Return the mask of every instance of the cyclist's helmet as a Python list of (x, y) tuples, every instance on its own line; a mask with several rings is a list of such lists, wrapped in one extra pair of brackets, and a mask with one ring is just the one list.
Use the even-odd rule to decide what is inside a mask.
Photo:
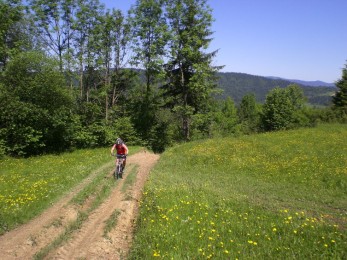
[(123, 143), (122, 139), (121, 138), (117, 138), (116, 143), (118, 145)]

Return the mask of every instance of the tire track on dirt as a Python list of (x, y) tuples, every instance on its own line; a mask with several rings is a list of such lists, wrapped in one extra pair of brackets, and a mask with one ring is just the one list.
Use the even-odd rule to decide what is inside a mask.
[[(125, 194), (121, 191), (125, 178), (119, 181), (119, 183), (108, 198), (95, 210), (90, 214), (88, 218), (83, 224), (80, 230), (76, 232), (68, 242), (47, 256), (47, 259), (123, 259), (128, 253), (133, 235), (134, 225), (138, 210), (138, 202), (141, 198), (143, 187), (150, 171), (160, 156), (144, 151), (128, 157), (127, 164), (134, 164), (138, 165), (138, 171), (135, 182), (129, 191), (131, 200), (125, 200)], [(108, 238), (103, 237), (105, 224), (115, 210), (119, 210), (121, 213), (118, 218), (116, 227), (108, 234)]]
[(66, 225), (77, 218), (78, 210), (73, 205), (69, 205), (70, 200), (80, 191), (90, 183), (91, 183), (96, 176), (112, 166), (114, 162), (110, 162), (105, 164), (94, 172), (74, 188), (51, 207), (46, 210), (40, 215), (27, 223), (15, 229), (0, 236), (0, 259), (32, 259), (36, 252), (46, 245), (50, 243), (64, 231)]

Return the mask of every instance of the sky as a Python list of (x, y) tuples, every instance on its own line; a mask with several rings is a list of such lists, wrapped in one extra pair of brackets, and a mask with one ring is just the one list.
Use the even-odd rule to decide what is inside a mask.
[[(221, 72), (238, 72), (261, 76), (273, 76), (288, 79), (295, 79), (309, 81), (321, 80), (328, 83), (332, 83), (342, 78), (342, 71), (347, 62), (347, 0), (207, 0), (208, 5), (213, 9), (212, 14), (215, 20), (212, 26), (213, 38), (208, 51), (219, 51), (213, 62), (213, 65), (225, 65)], [(108, 8), (115, 8), (127, 12), (137, 0), (99, 0)]]

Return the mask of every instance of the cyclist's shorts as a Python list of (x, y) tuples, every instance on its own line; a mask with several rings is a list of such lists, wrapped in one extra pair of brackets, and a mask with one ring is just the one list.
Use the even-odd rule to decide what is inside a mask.
[(117, 154), (116, 157), (118, 158), (122, 158), (126, 159), (126, 155), (122, 154)]

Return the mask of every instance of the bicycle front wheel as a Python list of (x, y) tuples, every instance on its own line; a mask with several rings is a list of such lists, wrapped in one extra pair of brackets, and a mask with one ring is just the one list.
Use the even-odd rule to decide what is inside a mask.
[(122, 169), (122, 168), (121, 164), (119, 164), (117, 165), (116, 174), (116, 179), (122, 178), (122, 171), (121, 173)]

